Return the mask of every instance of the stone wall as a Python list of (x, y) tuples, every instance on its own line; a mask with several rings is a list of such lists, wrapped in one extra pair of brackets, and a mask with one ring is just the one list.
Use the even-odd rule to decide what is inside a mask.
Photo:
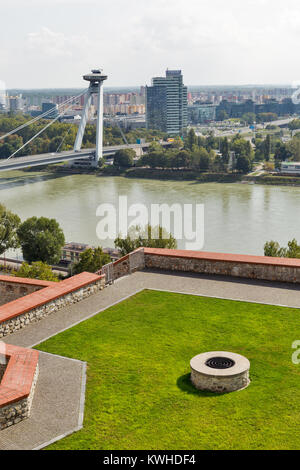
[[(2, 378), (4, 374), (6, 367), (6, 363), (0, 362), (0, 384), (2, 379)], [(1, 361), (3, 359), (1, 358), (0, 358)]]
[(145, 265), (144, 248), (140, 248), (112, 263), (113, 275), (113, 279), (115, 280), (132, 273), (140, 270), (144, 269)]
[[(176, 250), (158, 250), (145, 248), (145, 267), (149, 269), (154, 269), (170, 271), (178, 271), (194, 273), (221, 275), (233, 277), (239, 277), (253, 279), (275, 281), (296, 283), (300, 283), (300, 260), (289, 260), (285, 261), (284, 259), (237, 255), (228, 255), (216, 254), (215, 260), (211, 255), (204, 252), (195, 254), (195, 252)], [(178, 251), (178, 255), (176, 257), (176, 251)]]
[(28, 311), (24, 312), (20, 311), (20, 314), (6, 321), (0, 322), (0, 339), (23, 328), (30, 323), (35, 322), (53, 313), (66, 306), (76, 303), (97, 292), (105, 287), (105, 278), (100, 279), (74, 291), (38, 306)]
[(217, 376), (209, 376), (198, 372), (191, 369), (191, 381), (194, 386), (199, 390), (204, 391), (208, 391), (218, 393), (226, 393), (235, 391), (240, 390), (247, 387), (250, 382), (249, 375), (249, 371), (245, 371), (233, 377), (223, 376), (225, 377)]
[(113, 263), (113, 270), (114, 280), (115, 280), (121, 277), (128, 275), (130, 271), (129, 266), (129, 255), (128, 255), (118, 260)]
[(17, 424), (30, 416), (30, 413), (36, 385), (38, 377), (39, 369), (38, 363), (37, 364), (29, 396), (13, 403), (11, 403), (6, 406), (0, 407), (0, 431), (12, 425)]
[(0, 384), (0, 431), (5, 428), (18, 423), (29, 416), (33, 399), (36, 384), (38, 376), (38, 368), (39, 352), (35, 350), (20, 347), (0, 342), (0, 354), (3, 360), (3, 356), (7, 362)]
[(146, 248), (141, 248), (112, 263), (113, 277), (114, 280), (132, 273), (138, 270), (147, 269), (155, 269), (160, 270), (219, 275), (233, 277), (284, 282), (300, 283), (300, 260), (296, 259), (274, 258), (261, 256), (241, 255), (217, 253), (199, 252), (184, 250), (177, 250)]
[(2, 305), (34, 292), (46, 287), (41, 285), (35, 285), (25, 284), (21, 282), (20, 283), (14, 282), (4, 281), (0, 279), (0, 305)]

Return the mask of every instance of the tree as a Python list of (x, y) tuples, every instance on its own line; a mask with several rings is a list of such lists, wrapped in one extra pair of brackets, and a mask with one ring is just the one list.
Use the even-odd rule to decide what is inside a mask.
[(213, 149), (218, 149), (219, 147), (219, 138), (214, 137), (213, 133), (211, 132), (210, 132), (207, 137), (206, 140), (205, 147), (208, 152)]
[(296, 135), (291, 141), (287, 143), (286, 147), (291, 156), (291, 159), (294, 161), (300, 161), (300, 140), (299, 135)]
[(102, 266), (110, 262), (112, 260), (108, 254), (104, 253), (102, 247), (99, 247), (94, 249), (90, 248), (86, 250), (80, 254), (80, 259), (72, 268), (72, 273), (77, 274), (83, 272), (89, 272), (94, 273), (100, 270)]
[(113, 163), (115, 167), (122, 168), (128, 168), (133, 166), (134, 164), (134, 159), (136, 155), (134, 150), (129, 148), (127, 149), (122, 149), (117, 151), (114, 157), (114, 159)]
[(248, 174), (252, 167), (250, 160), (247, 157), (243, 155), (239, 155), (237, 158), (236, 165), (236, 169), (241, 172), (246, 174), (247, 172)]
[(298, 244), (296, 239), (294, 239), (288, 242), (287, 257), (290, 258), (300, 258), (300, 247)]
[(265, 243), (264, 248), (264, 256), (273, 257), (285, 257), (286, 255), (286, 250), (283, 248), (281, 248), (278, 242), (271, 240), (273, 241), (267, 242)]
[(267, 161), (269, 161), (271, 154), (271, 140), (270, 135), (267, 135), (266, 139), (264, 141), (263, 149), (264, 159)]
[(177, 248), (177, 243), (174, 237), (170, 234), (165, 231), (161, 226), (157, 227), (153, 227), (149, 224), (143, 229), (138, 226), (130, 229), (128, 234), (126, 238), (122, 238), (118, 237), (114, 242), (115, 243), (115, 247), (120, 249), (122, 256), (124, 256), (129, 253), (140, 247), (162, 248), (175, 249)]
[(226, 112), (225, 110), (221, 110), (218, 114), (218, 120), (220, 121), (224, 121), (228, 119), (229, 117), (229, 116)]
[(248, 158), (250, 161), (253, 157), (253, 151), (250, 142), (247, 140), (242, 138), (238, 135), (233, 138), (233, 139), (231, 143), (231, 150), (234, 151), (236, 156), (244, 156)]
[(240, 119), (243, 121), (247, 124), (249, 124), (249, 125), (254, 123), (256, 119), (256, 117), (255, 113), (252, 113), (251, 112), (243, 114), (242, 118)]
[(289, 123), (288, 126), (289, 129), (292, 130), (300, 129), (300, 119), (295, 119)]
[(221, 140), (220, 147), (220, 151), (222, 155), (224, 164), (225, 163), (228, 164), (229, 160), (229, 143), (227, 137), (225, 137)]
[(186, 145), (189, 150), (193, 150), (193, 146), (197, 145), (198, 141), (197, 137), (193, 128), (191, 128), (188, 133), (186, 141)]
[(291, 157), (291, 154), (286, 145), (282, 143), (279, 142), (276, 144), (274, 157), (277, 163), (279, 160), (279, 162), (287, 160)]
[(298, 240), (294, 239), (290, 241), (289, 240), (287, 248), (282, 247), (275, 241), (266, 242), (264, 246), (264, 252), (265, 256), (279, 257), (292, 258), (300, 258), (300, 245), (298, 245), (297, 241)]
[(152, 168), (165, 167), (165, 161), (164, 152), (162, 151), (158, 152), (153, 152), (145, 156), (145, 158), (143, 161), (147, 162), (148, 165)]
[(100, 158), (98, 162), (98, 164), (99, 168), (103, 168), (104, 167), (106, 162), (105, 159), (106, 158)]
[(261, 122), (269, 122), (274, 121), (278, 119), (278, 115), (274, 113), (259, 113), (256, 117), (256, 121), (260, 123)]
[(257, 136), (255, 140), (254, 138), (255, 150), (255, 159), (256, 161), (260, 161), (264, 159), (264, 152), (265, 148), (264, 147), (264, 143), (265, 141)]
[(5, 140), (5, 142), (0, 140), (0, 158), (7, 158), (13, 153), (21, 147), (23, 143), (23, 138), (17, 135), (10, 135), (12, 136), (8, 136)]
[(201, 147), (198, 150), (192, 154), (192, 165), (195, 169), (203, 171), (206, 171), (209, 167), (210, 162), (210, 158), (209, 154), (205, 148)]
[(173, 161), (173, 166), (176, 168), (185, 168), (189, 167), (191, 160), (191, 154), (189, 151), (185, 150), (180, 150), (174, 154)]
[(152, 152), (162, 152), (163, 150), (163, 148), (161, 144), (155, 141), (151, 142), (151, 143), (148, 148), (149, 153)]
[(199, 165), (201, 170), (204, 171), (208, 170), (209, 168), (210, 160), (210, 156), (207, 151), (203, 151), (206, 149), (200, 150), (200, 154)]
[(16, 272), (12, 273), (17, 277), (44, 280), (50, 281), (57, 282), (59, 281), (58, 277), (52, 272), (52, 267), (47, 264), (39, 261), (37, 262), (33, 262), (31, 266), (27, 262), (22, 263), (21, 268)]
[(9, 211), (0, 203), (0, 254), (3, 254), (6, 250), (11, 249), (17, 248), (19, 245), (19, 241), (17, 235), (17, 230), (20, 225), (21, 221), (19, 216)]
[(19, 226), (17, 233), (21, 246), (24, 258), (27, 262), (31, 263), (35, 261), (41, 261), (45, 263), (52, 264), (58, 263), (61, 257), (61, 250), (65, 243), (65, 239), (64, 234), (58, 223), (55, 219), (49, 219), (45, 217), (33, 217), (28, 219)]

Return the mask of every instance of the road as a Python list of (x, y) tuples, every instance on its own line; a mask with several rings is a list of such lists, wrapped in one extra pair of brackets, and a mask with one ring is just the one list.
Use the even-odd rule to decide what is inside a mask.
[[(0, 163), (0, 172), (3, 171), (15, 170), (30, 167), (46, 165), (67, 161), (71, 161), (86, 158), (92, 159), (95, 148), (91, 149), (82, 149), (80, 152), (68, 151), (57, 153), (50, 153), (35, 155), (20, 157), (14, 157), (9, 160), (5, 160)], [(151, 143), (145, 143), (139, 144), (122, 145), (103, 147), (103, 156), (106, 157), (114, 155), (118, 150), (122, 149), (131, 148), (135, 150), (147, 149)], [(169, 146), (170, 143), (165, 142), (160, 145)]]
[[(239, 127), (232, 127), (231, 129), (223, 130), (224, 127), (228, 127), (229, 126), (223, 123), (218, 125), (212, 127), (212, 126), (207, 127), (207, 129), (214, 131), (216, 137), (226, 137), (232, 136), (238, 133), (242, 135), (249, 133), (253, 133), (253, 130), (249, 126)], [(290, 117), (292, 118), (287, 118), (269, 122), (262, 123), (256, 125), (256, 131), (262, 130), (268, 125), (282, 126), (288, 124), (298, 117)], [(196, 129), (196, 135), (201, 135), (198, 130), (198, 133)]]

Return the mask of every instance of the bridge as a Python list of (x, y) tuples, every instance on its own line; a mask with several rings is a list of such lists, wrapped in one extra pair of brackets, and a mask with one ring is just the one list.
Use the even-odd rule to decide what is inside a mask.
[[(4, 140), (7, 137), (44, 118), (50, 118), (50, 121), (40, 130), (5, 160), (0, 163), (0, 172), (21, 169), (28, 167), (43, 166), (67, 161), (71, 162), (81, 160), (91, 167), (97, 168), (99, 159), (113, 156), (118, 150), (130, 148), (135, 150), (137, 154), (142, 154), (150, 145), (150, 143), (133, 144), (129, 144), (120, 127), (120, 132), (125, 142), (125, 145), (120, 145), (103, 147), (103, 83), (108, 77), (103, 74), (101, 69), (97, 69), (83, 76), (84, 80), (88, 81), (89, 85), (88, 89), (76, 96), (69, 98), (58, 106), (58, 114), (53, 119), (53, 108), (1, 136), (0, 140)], [(45, 130), (66, 113), (74, 101), (85, 94), (84, 106), (73, 150), (62, 152), (58, 151), (63, 142), (65, 135), (56, 152), (29, 156), (16, 157), (16, 155)], [(96, 148), (92, 149), (82, 149), (82, 143), (93, 95), (96, 95), (98, 100), (96, 128)], [(164, 142), (160, 145), (169, 146), (170, 142)]]
[[(93, 163), (95, 159), (95, 153), (96, 149), (81, 149), (81, 150), (74, 152), (74, 150), (55, 153), (49, 153), (13, 158), (0, 163), (0, 172), (17, 170), (29, 167), (44, 166), (57, 163), (71, 161), (82, 160), (84, 159)], [(137, 151), (146, 150), (152, 143), (144, 143), (142, 144), (130, 144), (113, 146), (103, 147), (103, 158), (108, 158), (113, 156), (118, 150), (131, 148)], [(159, 145), (166, 146), (170, 146), (170, 142), (164, 142)]]

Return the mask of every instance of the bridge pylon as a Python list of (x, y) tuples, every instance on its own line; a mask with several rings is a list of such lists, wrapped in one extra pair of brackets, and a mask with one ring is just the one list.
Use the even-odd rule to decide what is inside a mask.
[(93, 166), (97, 167), (100, 158), (102, 158), (103, 152), (103, 83), (108, 77), (102, 73), (102, 69), (96, 69), (87, 74), (83, 76), (83, 79), (90, 82), (90, 84), (85, 97), (84, 107), (76, 138), (75, 140), (74, 149), (75, 152), (79, 152), (81, 148), (85, 129), (88, 118), (89, 108), (90, 110), (92, 99), (92, 95), (97, 93), (98, 97), (97, 117), (96, 130), (96, 148), (95, 157), (93, 161)]

